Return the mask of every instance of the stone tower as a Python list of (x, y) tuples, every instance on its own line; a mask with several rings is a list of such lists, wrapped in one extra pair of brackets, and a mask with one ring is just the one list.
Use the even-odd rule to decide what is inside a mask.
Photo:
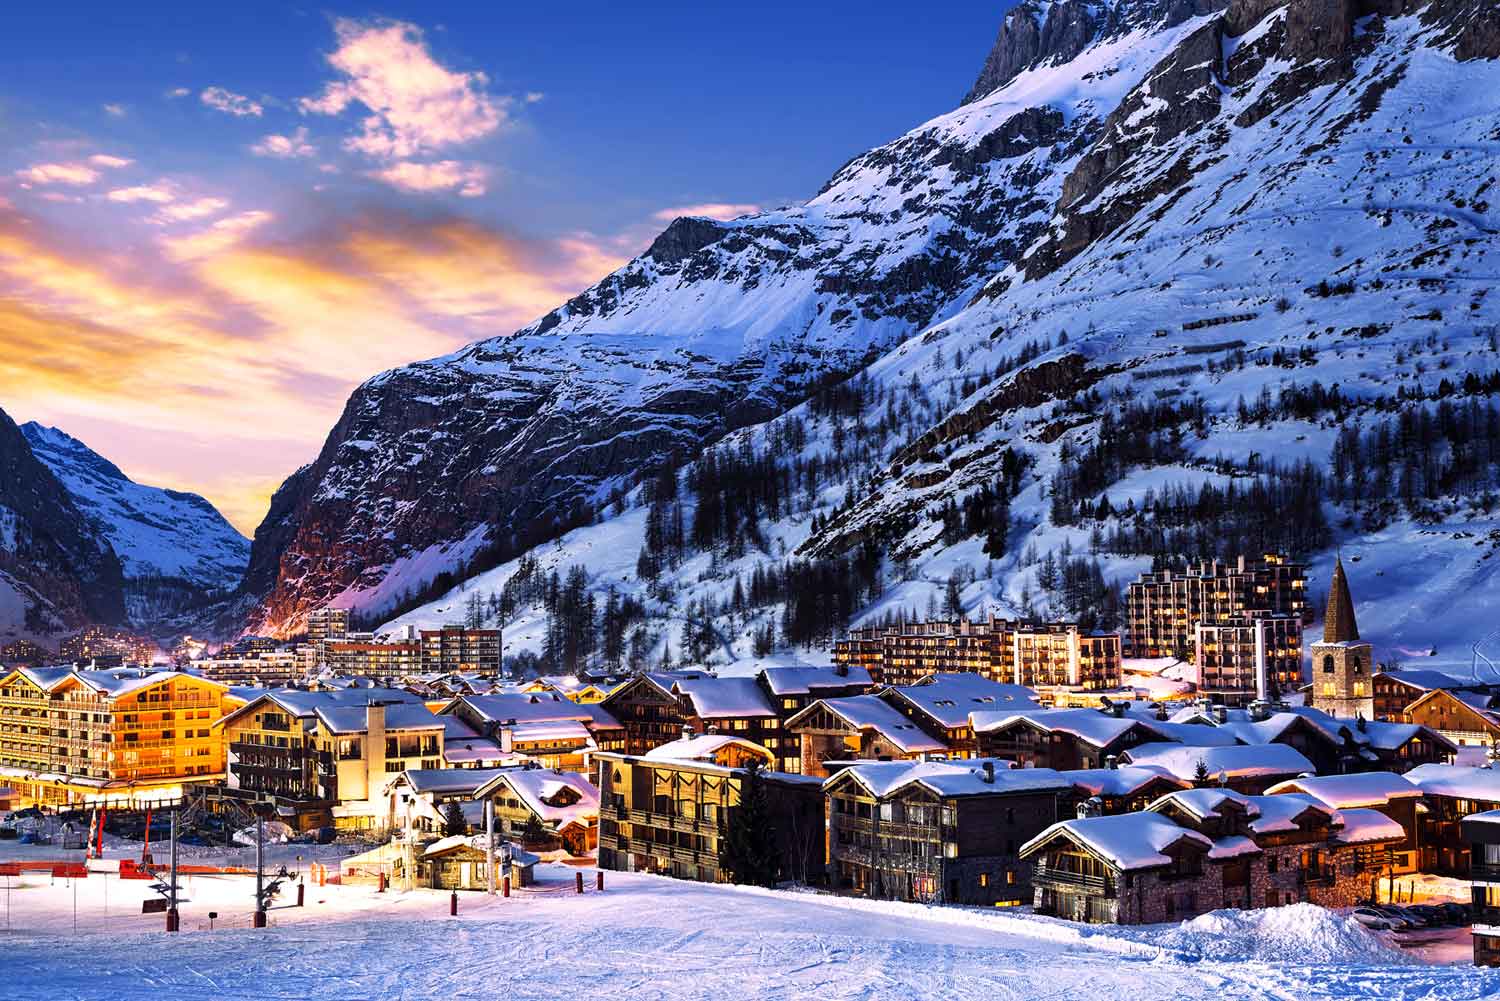
[(1338, 717), (1351, 718), (1360, 715), (1367, 719), (1373, 718), (1373, 651), (1371, 645), (1360, 640), (1352, 599), (1344, 569), (1340, 558), (1336, 563), (1330, 587), (1322, 641), (1312, 645), (1312, 683), (1309, 704)]

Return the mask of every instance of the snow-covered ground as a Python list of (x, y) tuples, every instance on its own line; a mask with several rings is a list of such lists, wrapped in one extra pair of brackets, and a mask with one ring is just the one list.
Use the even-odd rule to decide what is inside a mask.
[[(251, 877), (195, 876), (184, 880), (183, 933), (168, 939), (160, 915), (141, 916), (140, 901), (154, 896), (148, 884), (96, 873), (75, 883), (43, 875), (9, 878), (5, 972), (0, 997), (125, 1001), (159, 997), (549, 999), (595, 996), (630, 998), (1154, 999), (1480, 999), (1500, 993), (1500, 973), (1401, 952), (1347, 919), (1307, 905), (1255, 913), (1219, 912), (1183, 924), (1132, 929), (1081, 926), (1022, 913), (934, 907), (697, 884), (650, 876), (608, 873), (605, 892), (574, 893), (574, 869), (541, 864), (538, 885), (507, 899), (461, 893), (459, 917), (448, 917), (448, 893), (428, 891), (378, 893), (371, 887), (309, 886), (304, 908), (277, 906), (265, 931), (250, 930)], [(15, 859), (20, 848), (5, 844), (0, 861)], [(207, 911), (220, 915), (210, 934)]]

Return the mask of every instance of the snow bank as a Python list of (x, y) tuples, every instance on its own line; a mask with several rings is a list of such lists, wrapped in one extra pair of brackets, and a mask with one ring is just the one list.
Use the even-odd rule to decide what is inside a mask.
[[(288, 825), (279, 821), (269, 821), (264, 824), (264, 839), (267, 844), (287, 844), (296, 832)], [(257, 828), (255, 824), (234, 832), (233, 837), (234, 842), (241, 845), (254, 846), (257, 842)]]
[(1153, 938), (1154, 943), (1185, 958), (1236, 961), (1260, 960), (1269, 962), (1344, 963), (1390, 959), (1391, 950), (1384, 941), (1351, 918), (1309, 903), (1255, 911), (1228, 910), (1211, 912), (1168, 929)]

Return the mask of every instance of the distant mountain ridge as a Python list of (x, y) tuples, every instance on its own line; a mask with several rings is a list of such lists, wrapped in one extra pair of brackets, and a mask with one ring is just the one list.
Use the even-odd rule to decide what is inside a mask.
[(34, 455), (57, 477), (89, 524), (91, 533), (115, 551), (121, 565), (128, 622), (149, 632), (168, 624), (169, 620), (204, 604), (206, 596), (226, 593), (239, 586), (248, 562), (249, 542), (232, 527), (209, 501), (196, 494), (142, 485), (131, 480), (117, 466), (62, 430), (30, 422), (20, 428)]

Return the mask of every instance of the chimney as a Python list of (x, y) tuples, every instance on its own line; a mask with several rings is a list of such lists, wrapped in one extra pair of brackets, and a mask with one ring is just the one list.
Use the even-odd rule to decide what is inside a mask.
[(1114, 718), (1124, 718), (1127, 706), (1124, 702), (1113, 702), (1109, 707)]
[(687, 724), (683, 724), (681, 731), (681, 738), (685, 740), (693, 738), (695, 736), (695, 732), (691, 725)]
[(1097, 796), (1092, 796), (1086, 800), (1079, 802), (1076, 808), (1076, 815), (1078, 819), (1086, 819), (1101, 816), (1103, 811), (1102, 800)]
[(987, 784), (994, 784), (995, 769), (994, 762), (986, 760), (983, 764), (983, 781)]
[(1119, 760), (1117, 755), (1112, 754), (1105, 756), (1105, 766), (1107, 770), (1118, 770), (1119, 765), (1118, 762)]
[(1228, 722), (1228, 710), (1226, 706), (1222, 705), (1215, 705), (1213, 708), (1213, 716), (1216, 722), (1220, 724), (1224, 724)]
[(499, 735), (499, 743), (500, 749), (503, 754), (511, 754), (514, 750), (514, 745), (513, 730), (508, 726), (501, 728)]
[(1251, 703), (1249, 707), (1250, 718), (1254, 721), (1263, 721), (1269, 718), (1271, 714), (1270, 709), (1270, 705), (1266, 700), (1258, 699)]
[(1155, 716), (1156, 720), (1164, 722), (1169, 720), (1170, 716), (1167, 707), (1165, 703), (1158, 703)]
[(366, 728), (366, 752), (364, 757), (367, 793), (367, 799), (376, 781), (384, 781), (387, 773), (386, 764), (386, 706), (379, 702), (372, 702), (367, 705)]
[(709, 725), (706, 729), (706, 733), (709, 735), (716, 735), (719, 733), (719, 729), (717, 725)]

